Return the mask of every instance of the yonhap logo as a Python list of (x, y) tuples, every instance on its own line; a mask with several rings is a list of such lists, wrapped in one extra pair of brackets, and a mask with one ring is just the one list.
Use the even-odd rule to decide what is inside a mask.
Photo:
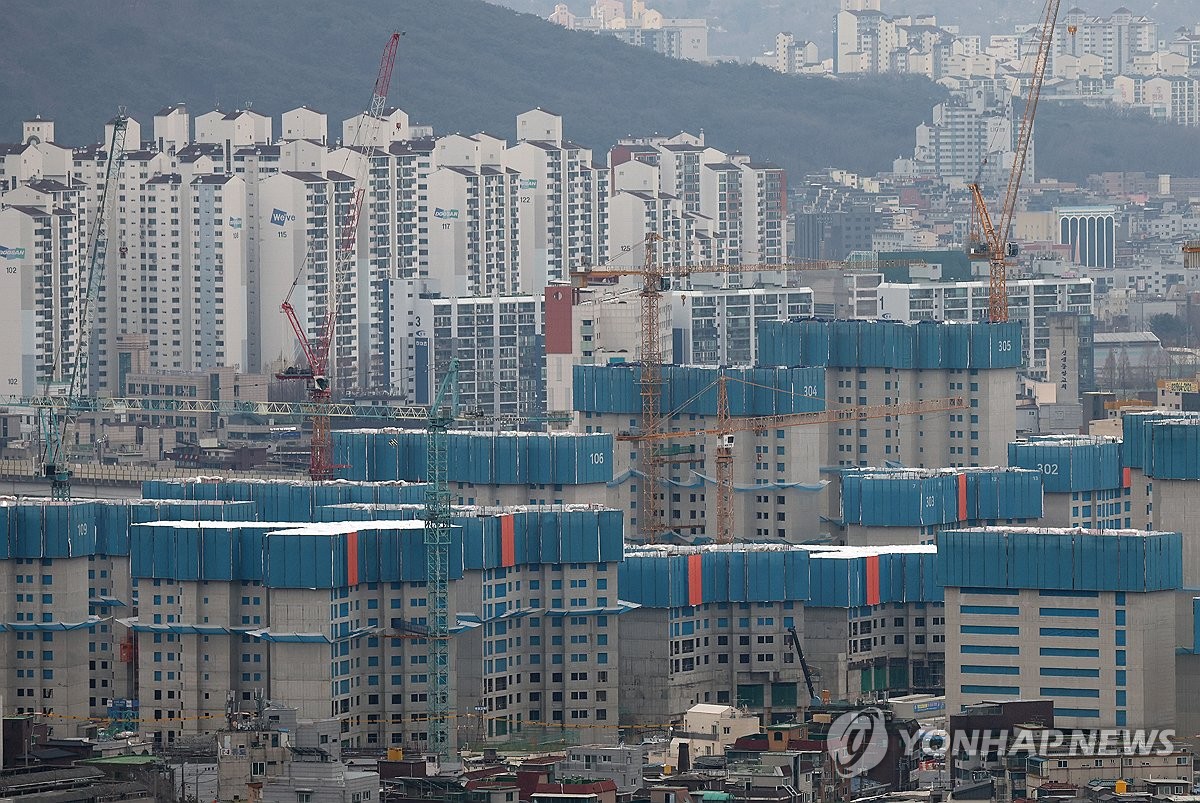
[(283, 226), (288, 222), (295, 220), (295, 216), (277, 208), (273, 208), (271, 215), (271, 223), (278, 226)]
[(840, 777), (847, 778), (860, 776), (881, 763), (888, 751), (888, 739), (884, 711), (875, 707), (869, 707), (842, 714), (831, 723), (828, 733), (826, 747), (832, 758), (835, 771)]

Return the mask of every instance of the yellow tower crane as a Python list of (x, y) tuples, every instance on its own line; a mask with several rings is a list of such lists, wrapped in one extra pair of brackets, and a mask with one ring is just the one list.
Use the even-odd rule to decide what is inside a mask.
[(1016, 209), (1017, 197), (1026, 164), (1028, 151), (1032, 138), (1033, 124), (1047, 65), (1061, 0), (1047, 0), (1039, 30), (1039, 39), (1027, 97), (1014, 150), (1014, 158), (1000, 214), (995, 223), (989, 213), (978, 181), (969, 184), (973, 207), (971, 229), (967, 251), (971, 259), (986, 259), (990, 262), (989, 283), (989, 321), (994, 322), (1008, 321), (1007, 272), (1007, 259), (1016, 255), (1016, 244), (1009, 242), (1010, 229)]
[(662, 293), (670, 288), (673, 280), (699, 274), (714, 274), (768, 272), (785, 273), (837, 270), (855, 272), (879, 272), (885, 268), (906, 266), (912, 261), (842, 261), (812, 260), (775, 264), (729, 264), (721, 263), (669, 266), (662, 263), (659, 252), (663, 238), (654, 232), (645, 239), (645, 265), (632, 267), (612, 266), (586, 267), (571, 273), (572, 285), (578, 288), (588, 287), (589, 282), (634, 277), (641, 280), (640, 345), (642, 418), (639, 434), (629, 438), (646, 444), (638, 450), (638, 464), (642, 477), (639, 493), (639, 531), (643, 541), (652, 544), (659, 534), (666, 531), (665, 494), (661, 488), (663, 466), (668, 460), (664, 455), (655, 455), (649, 445), (661, 433), (664, 420), (661, 410), (663, 352), (661, 312)]

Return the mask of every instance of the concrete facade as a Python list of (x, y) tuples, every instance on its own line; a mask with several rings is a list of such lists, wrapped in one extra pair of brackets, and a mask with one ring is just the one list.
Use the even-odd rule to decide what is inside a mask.
[[(1008, 285), (1010, 321), (1020, 321), (1024, 330), (1025, 372), (1034, 378), (1049, 379), (1056, 366), (1050, 352), (1050, 331), (1047, 319), (1048, 312), (1072, 312), (1092, 314), (1094, 306), (1094, 288), (1091, 278), (1074, 279), (1029, 279), (1009, 280)], [(885, 317), (907, 321), (932, 320), (961, 321), (978, 321), (987, 319), (989, 292), (987, 281), (940, 283), (899, 283), (883, 282), (878, 287), (878, 309), (866, 317)]]
[[(1018, 583), (1005, 587), (960, 587), (950, 582), (945, 588), (947, 642), (946, 697), (949, 710), (957, 710), (961, 705), (993, 699), (1042, 697), (1054, 700), (1055, 723), (1060, 727), (1104, 727), (1163, 728), (1175, 725), (1176, 592), (1171, 590), (1117, 591), (1103, 588), (1103, 578), (1092, 587), (1069, 590), (1027, 588)], [(1119, 537), (1128, 540), (1162, 535), (1137, 530), (1022, 530), (1021, 533), (1044, 533), (1044, 539), (1067, 538), (1070, 534), (1097, 539)], [(1091, 549), (1085, 541), (1074, 546), (1076, 551)]]

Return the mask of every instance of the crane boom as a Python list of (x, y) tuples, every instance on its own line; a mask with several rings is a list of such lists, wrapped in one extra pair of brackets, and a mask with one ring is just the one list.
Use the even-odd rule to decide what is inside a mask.
[(123, 163), (128, 119), (123, 109), (112, 122), (112, 133), (96, 215), (90, 237), (86, 276), (78, 298), (79, 325), (65, 405), (46, 416), (47, 428), (42, 457), (43, 474), (51, 480), (52, 498), (65, 500), (71, 497), (70, 472), (67, 468), (65, 450), (70, 429), (76, 417), (78, 402), (85, 395), (91, 337), (109, 236), (108, 223), (115, 210), (116, 191), (114, 186)]
[[(659, 251), (663, 238), (657, 232), (650, 232), (645, 239), (645, 265), (638, 267), (597, 266), (572, 271), (570, 275), (574, 287), (587, 287), (590, 281), (636, 277), (641, 280), (640, 343), (642, 419), (640, 430), (644, 434), (630, 438), (647, 442), (638, 453), (638, 463), (642, 478), (639, 488), (638, 528), (643, 541), (652, 544), (659, 534), (666, 531), (665, 497), (660, 479), (663, 466), (669, 460), (648, 446), (664, 421), (660, 411), (663, 356), (661, 337), (662, 293), (669, 288), (670, 280), (695, 274), (717, 274), (733, 272), (792, 272), (840, 270), (870, 272), (911, 264), (913, 260), (893, 261), (836, 261), (810, 260), (787, 263), (764, 263), (742, 264), (706, 263), (674, 267), (661, 264)], [(718, 450), (718, 472), (722, 487), (731, 486), (731, 452)], [(718, 517), (726, 532), (731, 526), (732, 510), (727, 499), (718, 510)]]
[(1028, 94), (1022, 114), (1014, 151), (1014, 159), (1000, 213), (995, 226), (986, 208), (978, 181), (969, 185), (974, 213), (982, 226), (989, 263), (989, 321), (1004, 322), (1008, 320), (1007, 275), (1007, 258), (1016, 255), (1008, 240), (1032, 137), (1035, 116), (1044, 80), (1061, 0), (1046, 0)]
[(813, 680), (813, 676), (804, 655), (799, 635), (795, 627), (791, 626), (788, 630), (801, 666), (810, 700), (814, 704), (818, 703), (820, 700), (816, 692)]
[(967, 401), (959, 396), (900, 403), (858, 406), (814, 412), (729, 418), (728, 425), (681, 431), (662, 431), (653, 433), (616, 435), (616, 440), (648, 441), (652, 442), (705, 435), (718, 435), (730, 432), (753, 431), (763, 431), (812, 424), (875, 419), (884, 417), (914, 415), (963, 409), (968, 407)]
[[(317, 405), (328, 405), (333, 397), (329, 362), (341, 298), (341, 286), (355, 260), (358, 226), (370, 171), (368, 166), (357, 174), (348, 209), (337, 238), (337, 249), (327, 291), (325, 311), (315, 338), (310, 339), (291, 301), (291, 297), (312, 255), (310, 248), (280, 308), (289, 322), (308, 365), (306, 370), (291, 370), (277, 374), (276, 378), (284, 380), (305, 379), (311, 402)], [(401, 34), (396, 32), (391, 34), (382, 56), (371, 99), (358, 133), (361, 140), (363, 127), (369, 125), (372, 133), (364, 139), (367, 146), (373, 144), (386, 100)], [(315, 480), (331, 479), (337, 466), (332, 463), (332, 435), (328, 416), (314, 415), (312, 419), (312, 431), (310, 451), (310, 477)]]

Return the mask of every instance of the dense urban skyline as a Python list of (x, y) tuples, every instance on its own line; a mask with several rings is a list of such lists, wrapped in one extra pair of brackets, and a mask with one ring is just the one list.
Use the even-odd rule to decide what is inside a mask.
[[(35, 74), (4, 63), (50, 33), (75, 40), (61, 8), (27, 5), (0, 55), (0, 255), (0, 645), (0, 798), (16, 800), (553, 803), (900, 803), (928, 800), (1190, 801), (1200, 789), (1195, 761), (1200, 729), (1200, 515), (1200, 171), (1187, 144), (1200, 138), (1200, 34), (1169, 32), (1137, 10), (1060, 7), (983, 32), (869, 0), (837, 0), (826, 47), (778, 27), (753, 65), (707, 64), (732, 4), (602, 0), (524, 16), (474, 0), (324, 7), (298, 0), (287, 15), (217, 0), (183, 29), (173, 6), (129, 6), (93, 22), (89, 43), (120, 34), (138, 50), (76, 48)], [(60, 73), (78, 63), (103, 80), (79, 90)], [(288, 52), (322, 18), (322, 46)]]

